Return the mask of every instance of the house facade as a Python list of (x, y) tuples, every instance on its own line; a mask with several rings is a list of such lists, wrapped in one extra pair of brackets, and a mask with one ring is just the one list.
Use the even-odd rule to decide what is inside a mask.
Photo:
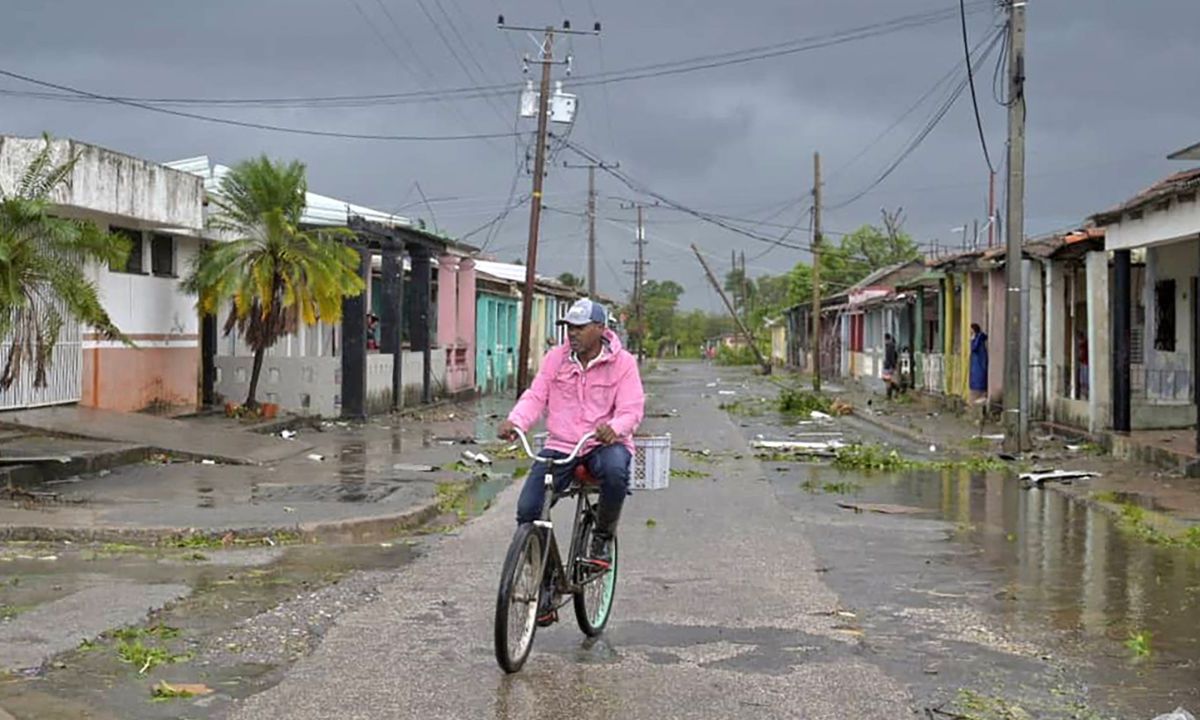
[[(179, 279), (200, 247), (203, 219), (204, 189), (199, 178), (163, 165), (69, 139), (50, 140), (51, 159), (56, 164), (77, 158), (68, 180), (53, 196), (55, 214), (89, 220), (130, 240), (130, 260), (122, 267), (89, 266), (84, 271), (96, 286), (105, 309), (132, 344), (105, 340), (71, 322), (61, 330), (46, 388), (33, 388), (32, 377), (19, 377), (12, 387), (0, 392), (0, 409), (71, 403), (112, 410), (132, 411), (171, 406), (195, 406), (199, 392), (199, 323), (193, 299), (180, 290)], [(30, 161), (44, 148), (45, 139), (0, 136), (0, 187), (13, 188)]]

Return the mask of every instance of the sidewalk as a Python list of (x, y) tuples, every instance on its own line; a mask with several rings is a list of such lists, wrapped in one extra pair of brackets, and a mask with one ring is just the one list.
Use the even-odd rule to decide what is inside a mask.
[[(1200, 522), (1200, 478), (1186, 477), (1187, 467), (1199, 458), (1185, 447), (1195, 438), (1190, 430), (1135, 433), (1130, 436), (1106, 435), (1097, 439), (1099, 443), (1088, 442), (1086, 432), (1068, 428), (1051, 432), (1032, 432), (1033, 447), (1025, 456), (1039, 466), (1098, 472), (1101, 476), (1085, 483), (1054, 487), (1081, 499), (1119, 498), (1119, 505), (1135, 505), (1164, 515), (1187, 526)], [(883, 392), (873, 392), (853, 382), (844, 384), (838, 395), (854, 406), (856, 416), (887, 431), (921, 444), (934, 446), (941, 452), (964, 455), (1001, 452), (1002, 427), (994, 421), (987, 422), (981, 434), (978, 418), (945, 410), (937, 397), (911, 392), (898, 401), (888, 401)]]
[[(492, 453), (491, 448), (475, 446), (476, 438), (488, 442), (496, 409), (512, 400), (489, 400), (444, 406), (406, 417), (379, 417), (364, 423), (325, 422), (322, 431), (301, 429), (293, 440), (213, 427), (198, 430), (179, 420), (191, 435), (168, 443), (194, 457), (203, 457), (198, 448), (230, 440), (238, 452), (211, 453), (219, 457), (282, 458), (276, 462), (240, 464), (210, 460), (168, 461), (156, 458), (110, 471), (38, 485), (38, 493), (0, 508), (0, 539), (152, 542), (187, 535), (299, 538), (348, 538), (403, 530), (427, 522), (444, 511), (440, 485), (481, 481), (483, 472), (505, 484), (516, 466), (530, 463), (510, 460), (455, 469), (464, 449)], [(134, 417), (119, 432), (150, 424)], [(45, 425), (75, 427), (75, 420), (55, 422), (36, 420)]]
[(199, 458), (210, 458), (221, 462), (248, 465), (258, 465), (280, 461), (308, 451), (312, 446), (305, 443), (288, 442), (279, 438), (230, 428), (204, 425), (138, 413), (124, 413), (77, 406), (62, 406), (0, 413), (0, 426), (10, 426), (52, 435), (75, 437), (146, 446), (164, 452)]

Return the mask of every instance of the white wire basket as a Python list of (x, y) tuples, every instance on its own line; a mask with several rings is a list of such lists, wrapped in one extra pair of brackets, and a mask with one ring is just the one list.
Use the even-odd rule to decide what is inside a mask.
[[(668, 433), (663, 435), (635, 435), (634, 440), (635, 449), (630, 461), (630, 490), (659, 490), (668, 488), (670, 475), (671, 435)], [(548, 435), (544, 432), (534, 435), (534, 447), (539, 451), (543, 448)]]

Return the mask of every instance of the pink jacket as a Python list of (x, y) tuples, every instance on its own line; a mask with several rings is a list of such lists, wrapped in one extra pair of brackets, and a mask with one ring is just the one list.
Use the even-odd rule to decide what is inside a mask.
[[(569, 344), (561, 344), (546, 354), (536, 377), (507, 418), (524, 431), (529, 431), (548, 409), (546, 449), (569, 453), (580, 438), (606, 422), (622, 439), (623, 444), (633, 452), (633, 435), (644, 416), (644, 395), (636, 359), (622, 348), (620, 341), (610, 329), (604, 332), (605, 349), (602, 358), (586, 370), (572, 358)], [(588, 453), (599, 444), (593, 440), (586, 444), (581, 452)]]

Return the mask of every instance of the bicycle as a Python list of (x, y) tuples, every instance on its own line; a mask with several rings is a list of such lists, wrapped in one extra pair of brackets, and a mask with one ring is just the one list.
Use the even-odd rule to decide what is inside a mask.
[[(533, 452), (524, 433), (518, 428), (516, 432), (526, 453), (531, 459), (548, 463), (545, 479), (546, 494), (540, 519), (519, 525), (507, 551), (498, 591), (494, 627), (495, 654), (500, 667), (507, 673), (517, 673), (528, 659), (536, 632), (543, 591), (550, 594), (550, 605), (555, 613), (569, 602), (564, 597), (570, 595), (578, 626), (589, 638), (601, 634), (610, 616), (617, 578), (618, 560), (617, 537), (612, 539), (610, 568), (597, 568), (585, 559), (596, 520), (599, 484), (582, 463), (576, 466), (571, 484), (562, 493), (556, 493), (552, 466), (568, 465), (577, 458), (582, 447), (595, 433), (582, 437), (568, 456), (557, 460), (541, 457)], [(568, 566), (562, 562), (551, 518), (551, 507), (559, 497), (577, 497)]]

